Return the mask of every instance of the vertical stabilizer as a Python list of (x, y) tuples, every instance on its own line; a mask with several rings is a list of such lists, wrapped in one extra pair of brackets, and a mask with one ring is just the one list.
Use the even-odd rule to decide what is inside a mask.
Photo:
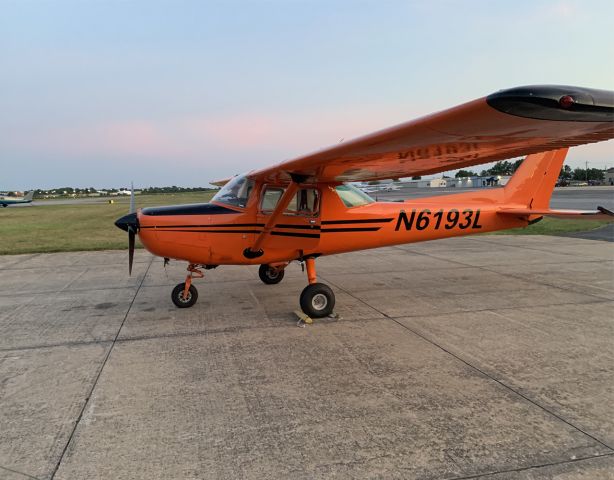
[(551, 151), (528, 155), (504, 188), (506, 203), (520, 205), (535, 209), (548, 207), (551, 196), (567, 153), (568, 147)]

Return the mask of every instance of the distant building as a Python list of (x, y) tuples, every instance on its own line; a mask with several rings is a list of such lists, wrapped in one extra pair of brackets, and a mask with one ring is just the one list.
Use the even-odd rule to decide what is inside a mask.
[(604, 173), (604, 180), (606, 185), (614, 186), (614, 168), (608, 168)]
[(474, 176), (470, 177), (461, 177), (448, 180), (448, 187), (465, 188), (479, 188), (497, 186), (505, 186), (511, 177), (511, 176)]
[(402, 183), (404, 185), (411, 188), (426, 188), (430, 186), (430, 180), (425, 180), (419, 179), (421, 180), (410, 180)]
[(436, 178), (438, 179), (434, 179), (430, 180), (429, 186), (433, 188), (442, 188), (447, 186), (447, 180), (449, 179), (440, 178)]

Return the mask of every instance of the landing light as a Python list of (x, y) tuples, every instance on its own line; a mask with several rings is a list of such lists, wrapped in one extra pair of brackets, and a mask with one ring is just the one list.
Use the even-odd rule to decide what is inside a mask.
[(559, 100), (559, 105), (563, 108), (570, 108), (575, 102), (574, 98), (572, 96), (568, 95), (563, 95)]

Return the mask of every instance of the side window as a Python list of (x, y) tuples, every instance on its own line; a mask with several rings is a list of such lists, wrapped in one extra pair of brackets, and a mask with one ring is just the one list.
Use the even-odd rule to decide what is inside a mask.
[(314, 189), (299, 189), (289, 204), (284, 213), (288, 215), (314, 216), (318, 216), (319, 210), (320, 196), (318, 190)]
[(346, 207), (350, 208), (364, 205), (369, 204), (374, 202), (374, 200), (361, 190), (350, 184), (343, 184), (335, 187), (335, 189), (340, 198)]
[[(320, 196), (318, 190), (314, 189), (300, 189), (290, 201), (284, 213), (285, 215), (318, 216), (319, 212)], [(285, 190), (284, 188), (278, 187), (267, 187), (264, 191), (261, 201), (261, 211), (266, 214), (271, 214), (274, 210)]]
[(285, 189), (274, 187), (267, 187), (263, 194), (261, 204), (261, 212), (270, 214), (275, 208)]

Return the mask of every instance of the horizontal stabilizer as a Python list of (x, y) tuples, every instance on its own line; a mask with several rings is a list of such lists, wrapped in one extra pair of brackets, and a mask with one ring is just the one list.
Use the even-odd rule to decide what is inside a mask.
[(547, 208), (543, 209), (519, 208), (504, 208), (506, 207), (500, 209), (497, 213), (506, 215), (525, 216), (537, 215), (540, 216), (549, 216), (558, 218), (596, 220), (603, 220), (614, 221), (614, 212), (602, 207), (597, 207), (597, 210), (560, 210)]

